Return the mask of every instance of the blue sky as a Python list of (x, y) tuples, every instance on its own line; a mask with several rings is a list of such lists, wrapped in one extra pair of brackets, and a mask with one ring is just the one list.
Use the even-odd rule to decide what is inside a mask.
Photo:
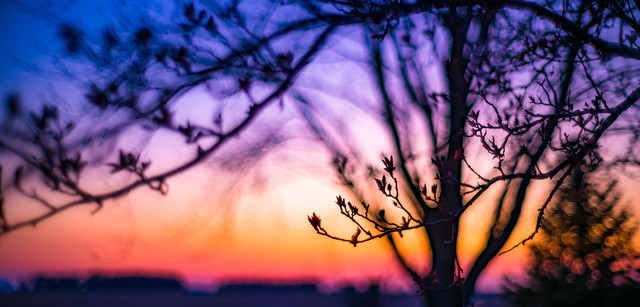
[[(142, 6), (146, 8), (160, 8), (163, 3), (155, 1), (125, 1), (119, 0), (103, 1), (89, 0), (83, 1), (67, 0), (63, 1), (43, 0), (32, 0), (20, 1), (6, 0), (0, 2), (0, 66), (0, 93), (4, 93), (27, 80), (31, 84), (33, 80), (43, 77), (37, 73), (27, 71), (24, 66), (17, 63), (21, 61), (29, 65), (45, 64), (53, 58), (49, 57), (62, 47), (57, 35), (58, 27), (56, 22), (67, 21), (84, 29), (88, 32), (100, 33), (100, 25), (111, 19), (118, 13), (125, 14), (136, 11)], [(48, 11), (36, 9), (40, 7), (48, 8)]]
[(46, 38), (54, 33), (44, 20), (39, 20), (19, 9), (13, 2), (7, 1), (0, 1), (0, 41), (2, 41), (2, 47), (0, 47), (0, 80), (4, 91), (10, 83), (15, 82), (17, 77), (24, 72), (17, 66), (14, 58), (19, 58), (25, 61), (31, 61), (36, 59), (39, 54), (34, 45), (34, 41), (47, 41)]

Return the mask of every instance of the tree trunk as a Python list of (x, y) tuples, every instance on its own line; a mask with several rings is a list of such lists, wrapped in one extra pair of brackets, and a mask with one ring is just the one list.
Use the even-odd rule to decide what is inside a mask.
[(448, 149), (445, 159), (439, 167), (441, 194), (437, 209), (426, 214), (429, 222), (452, 219), (446, 222), (440, 222), (427, 226), (427, 230), (433, 257), (431, 276), (428, 276), (425, 284), (428, 306), (463, 306), (465, 299), (461, 290), (461, 281), (457, 279), (457, 255), (458, 219), (452, 217), (462, 205), (462, 197), (460, 193), (461, 163), (463, 155), (464, 138), (462, 134), (469, 110), (467, 103), (467, 96), (469, 92), (469, 83), (465, 75), (469, 61), (463, 54), (467, 33), (472, 16), (472, 10), (468, 7), (459, 12), (456, 8), (451, 8), (444, 18), (444, 23), (451, 35), (451, 43), (450, 58), (445, 66), (449, 88), (449, 113)]
[(433, 307), (438, 307), (442, 306), (449, 307), (463, 307), (463, 301), (459, 286), (455, 286), (443, 291), (438, 292), (434, 292), (427, 294), (426, 306)]
[[(425, 289), (424, 293), (428, 306), (463, 306), (463, 297), (458, 283), (456, 284), (456, 257), (457, 228), (458, 228), (457, 221), (434, 224), (429, 227), (429, 237), (432, 253), (432, 269), (430, 275), (425, 278), (424, 283)], [(435, 216), (447, 216), (442, 212), (433, 212)]]

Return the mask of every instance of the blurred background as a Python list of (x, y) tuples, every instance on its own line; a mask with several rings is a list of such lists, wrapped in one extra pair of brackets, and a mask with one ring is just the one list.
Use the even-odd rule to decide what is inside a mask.
[[(337, 233), (351, 233), (353, 226), (344, 221), (335, 205), (336, 196), (348, 193), (333, 172), (331, 151), (317, 149), (309, 135), (299, 132), (302, 125), (290, 115), (296, 110), (286, 104), (265, 117), (266, 126), (288, 137), (268, 144), (260, 143), (270, 131), (252, 130), (242, 137), (257, 148), (259, 159), (236, 160), (234, 149), (223, 153), (221, 159), (186, 171), (168, 180), (169, 192), (165, 195), (143, 187), (107, 203), (101, 210), (91, 207), (78, 207), (28, 228), (0, 237), (0, 301), (35, 306), (57, 300), (62, 305), (111, 305), (122, 302), (161, 305), (197, 304), (276, 306), (305, 304), (309, 306), (344, 305), (361, 306), (420, 305), (415, 286), (395, 259), (387, 242), (381, 239), (354, 246), (318, 236), (306, 218), (314, 212)], [(0, 97), (19, 91), (26, 110), (37, 110), (45, 100), (65, 100), (71, 113), (75, 99), (84, 95), (75, 82), (89, 80), (91, 75), (64, 74), (58, 70), (61, 59), (55, 53), (64, 47), (57, 22), (68, 19), (89, 32), (121, 18), (131, 17), (143, 10), (151, 16), (174, 10), (174, 3), (159, 1), (32, 1), (1, 1), (0, 11)], [(524, 279), (532, 256), (528, 248), (518, 248), (493, 260), (478, 282), (476, 306), (505, 306), (509, 301), (501, 296), (504, 285)], [(166, 165), (191, 152), (175, 144), (174, 136), (133, 131), (122, 135), (105, 148), (134, 147), (156, 167)], [(35, 201), (9, 188), (18, 164), (10, 155), (2, 155), (4, 198), (12, 219), (20, 220), (41, 209)], [(420, 234), (408, 232), (398, 243), (410, 262), (423, 270), (427, 269), (429, 257)], [(620, 200), (633, 216), (640, 207), (640, 201), (629, 196), (638, 186), (637, 178), (621, 177), (616, 187)], [(483, 215), (492, 214), (475, 205), (465, 216), (461, 232), (472, 234), (488, 227)], [(533, 196), (509, 246), (531, 233), (538, 215)], [(332, 55), (323, 58), (300, 77), (302, 84), (312, 84), (314, 73), (339, 70), (343, 62)], [(459, 239), (460, 260), (464, 267), (481, 248), (482, 241), (471, 235)], [(91, 187), (113, 187), (131, 178), (110, 176), (108, 169), (84, 177)], [(198, 108), (198, 103), (211, 98), (205, 91), (195, 90), (179, 97), (183, 110)], [(376, 143), (376, 125), (354, 114), (352, 119), (369, 142)], [(629, 243), (638, 248), (637, 235), (633, 234)], [(336, 46), (349, 51), (348, 40)], [(72, 63), (69, 68), (77, 73), (83, 69)], [(91, 126), (90, 118), (86, 116), (84, 125)], [(6, 112), (1, 120), (9, 121)]]

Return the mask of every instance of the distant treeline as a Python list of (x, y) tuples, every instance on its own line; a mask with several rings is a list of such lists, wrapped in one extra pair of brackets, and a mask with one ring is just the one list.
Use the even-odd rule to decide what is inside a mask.
[[(357, 306), (402, 306), (415, 307), (422, 306), (421, 300), (414, 294), (393, 294), (383, 293), (377, 284), (371, 284), (368, 288), (359, 290), (352, 286), (347, 285), (339, 291), (328, 293), (318, 291), (317, 285), (310, 283), (288, 284), (262, 282), (239, 282), (223, 285), (214, 292), (210, 293), (191, 292), (183, 287), (179, 278), (165, 277), (127, 276), (111, 277), (96, 275), (89, 278), (51, 277), (36, 277), (23, 282), (17, 291), (11, 291), (9, 283), (4, 282), (6, 289), (0, 292), (0, 306), (47, 306), (52, 304), (60, 306), (116, 306), (120, 305), (177, 306), (303, 306), (307, 307), (324, 306), (344, 307)], [(483, 306), (502, 307), (506, 306), (498, 294), (490, 295), (478, 294), (473, 301)], [(0, 279), (0, 290), (2, 290), (3, 281)]]
[(185, 291), (180, 281), (174, 278), (158, 277), (130, 276), (112, 277), (98, 276), (94, 276), (87, 279), (83, 279), (59, 277), (38, 277), (33, 280), (33, 292), (73, 291), (85, 292), (91, 290), (170, 290)]

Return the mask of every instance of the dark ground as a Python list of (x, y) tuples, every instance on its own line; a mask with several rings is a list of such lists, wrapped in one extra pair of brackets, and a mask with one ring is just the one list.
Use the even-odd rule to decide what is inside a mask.
[[(102, 291), (90, 293), (24, 293), (4, 294), (0, 295), (0, 306), (143, 306), (295, 306), (312, 307), (317, 306), (344, 307), (357, 306), (420, 306), (420, 302), (414, 295), (382, 295), (375, 297), (369, 297), (363, 293), (350, 294), (344, 293), (327, 295), (316, 292), (296, 291), (245, 293), (221, 293), (202, 295), (191, 294), (175, 291)], [(476, 298), (474, 307), (505, 306), (498, 296), (485, 296)]]
[[(295, 306), (312, 307), (316, 306), (345, 307), (421, 306), (421, 299), (414, 294), (393, 295), (381, 293), (378, 287), (373, 286), (361, 293), (350, 286), (340, 292), (329, 294), (319, 292), (314, 284), (286, 285), (250, 284), (235, 284), (223, 286), (214, 293), (197, 293), (186, 291), (176, 278), (160, 278), (131, 276), (127, 277), (114, 277), (94, 276), (86, 280), (71, 278), (57, 278), (38, 277), (21, 286), (21, 290), (10, 293), (0, 293), (0, 306), (145, 306), (279, 306)], [(499, 307), (506, 306), (497, 295), (477, 295), (474, 300), (474, 307)]]

